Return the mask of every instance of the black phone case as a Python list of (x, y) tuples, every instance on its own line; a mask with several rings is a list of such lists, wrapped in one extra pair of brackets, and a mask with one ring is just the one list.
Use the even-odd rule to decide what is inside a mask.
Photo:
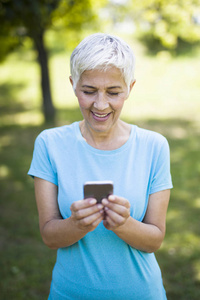
[(101, 202), (103, 198), (108, 198), (109, 195), (113, 194), (113, 184), (109, 182), (110, 183), (86, 183), (84, 186), (84, 199), (89, 198), (95, 198), (99, 204)]

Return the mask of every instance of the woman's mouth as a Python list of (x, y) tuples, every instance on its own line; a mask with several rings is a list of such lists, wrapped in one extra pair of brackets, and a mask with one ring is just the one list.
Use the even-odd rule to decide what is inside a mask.
[(104, 121), (108, 119), (111, 113), (112, 112), (108, 113), (101, 114), (91, 111), (93, 116), (95, 120), (102, 121)]

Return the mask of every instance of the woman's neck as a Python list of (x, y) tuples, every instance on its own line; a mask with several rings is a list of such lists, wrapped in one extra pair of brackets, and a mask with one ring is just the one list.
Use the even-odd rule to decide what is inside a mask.
[(80, 130), (83, 137), (88, 144), (93, 147), (102, 150), (114, 150), (121, 147), (122, 145), (126, 143), (129, 138), (131, 130), (131, 126), (128, 124), (120, 120), (107, 132), (97, 132), (93, 130), (88, 125), (87, 127), (87, 123), (84, 120), (80, 122)]

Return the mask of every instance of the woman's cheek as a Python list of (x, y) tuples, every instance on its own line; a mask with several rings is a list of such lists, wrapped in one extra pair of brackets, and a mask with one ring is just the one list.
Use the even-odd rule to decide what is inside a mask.
[(93, 102), (92, 99), (88, 99), (88, 97), (84, 97), (84, 96), (82, 97), (78, 97), (79, 106), (84, 109), (86, 109), (90, 108)]

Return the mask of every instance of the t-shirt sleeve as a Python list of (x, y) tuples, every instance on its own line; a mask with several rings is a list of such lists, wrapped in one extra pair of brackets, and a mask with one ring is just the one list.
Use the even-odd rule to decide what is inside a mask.
[(58, 183), (57, 179), (57, 175), (53, 167), (53, 166), (49, 153), (48, 149), (48, 145), (44, 131), (36, 138), (34, 146), (33, 156), (30, 168), (28, 172), (28, 175), (32, 176), (33, 178), (36, 177), (46, 180), (57, 185)]
[(164, 140), (161, 147), (160, 147), (159, 151), (156, 156), (158, 157), (156, 158), (152, 174), (150, 188), (150, 194), (163, 190), (173, 188), (170, 170), (170, 152), (168, 143), (166, 139), (164, 137)]

